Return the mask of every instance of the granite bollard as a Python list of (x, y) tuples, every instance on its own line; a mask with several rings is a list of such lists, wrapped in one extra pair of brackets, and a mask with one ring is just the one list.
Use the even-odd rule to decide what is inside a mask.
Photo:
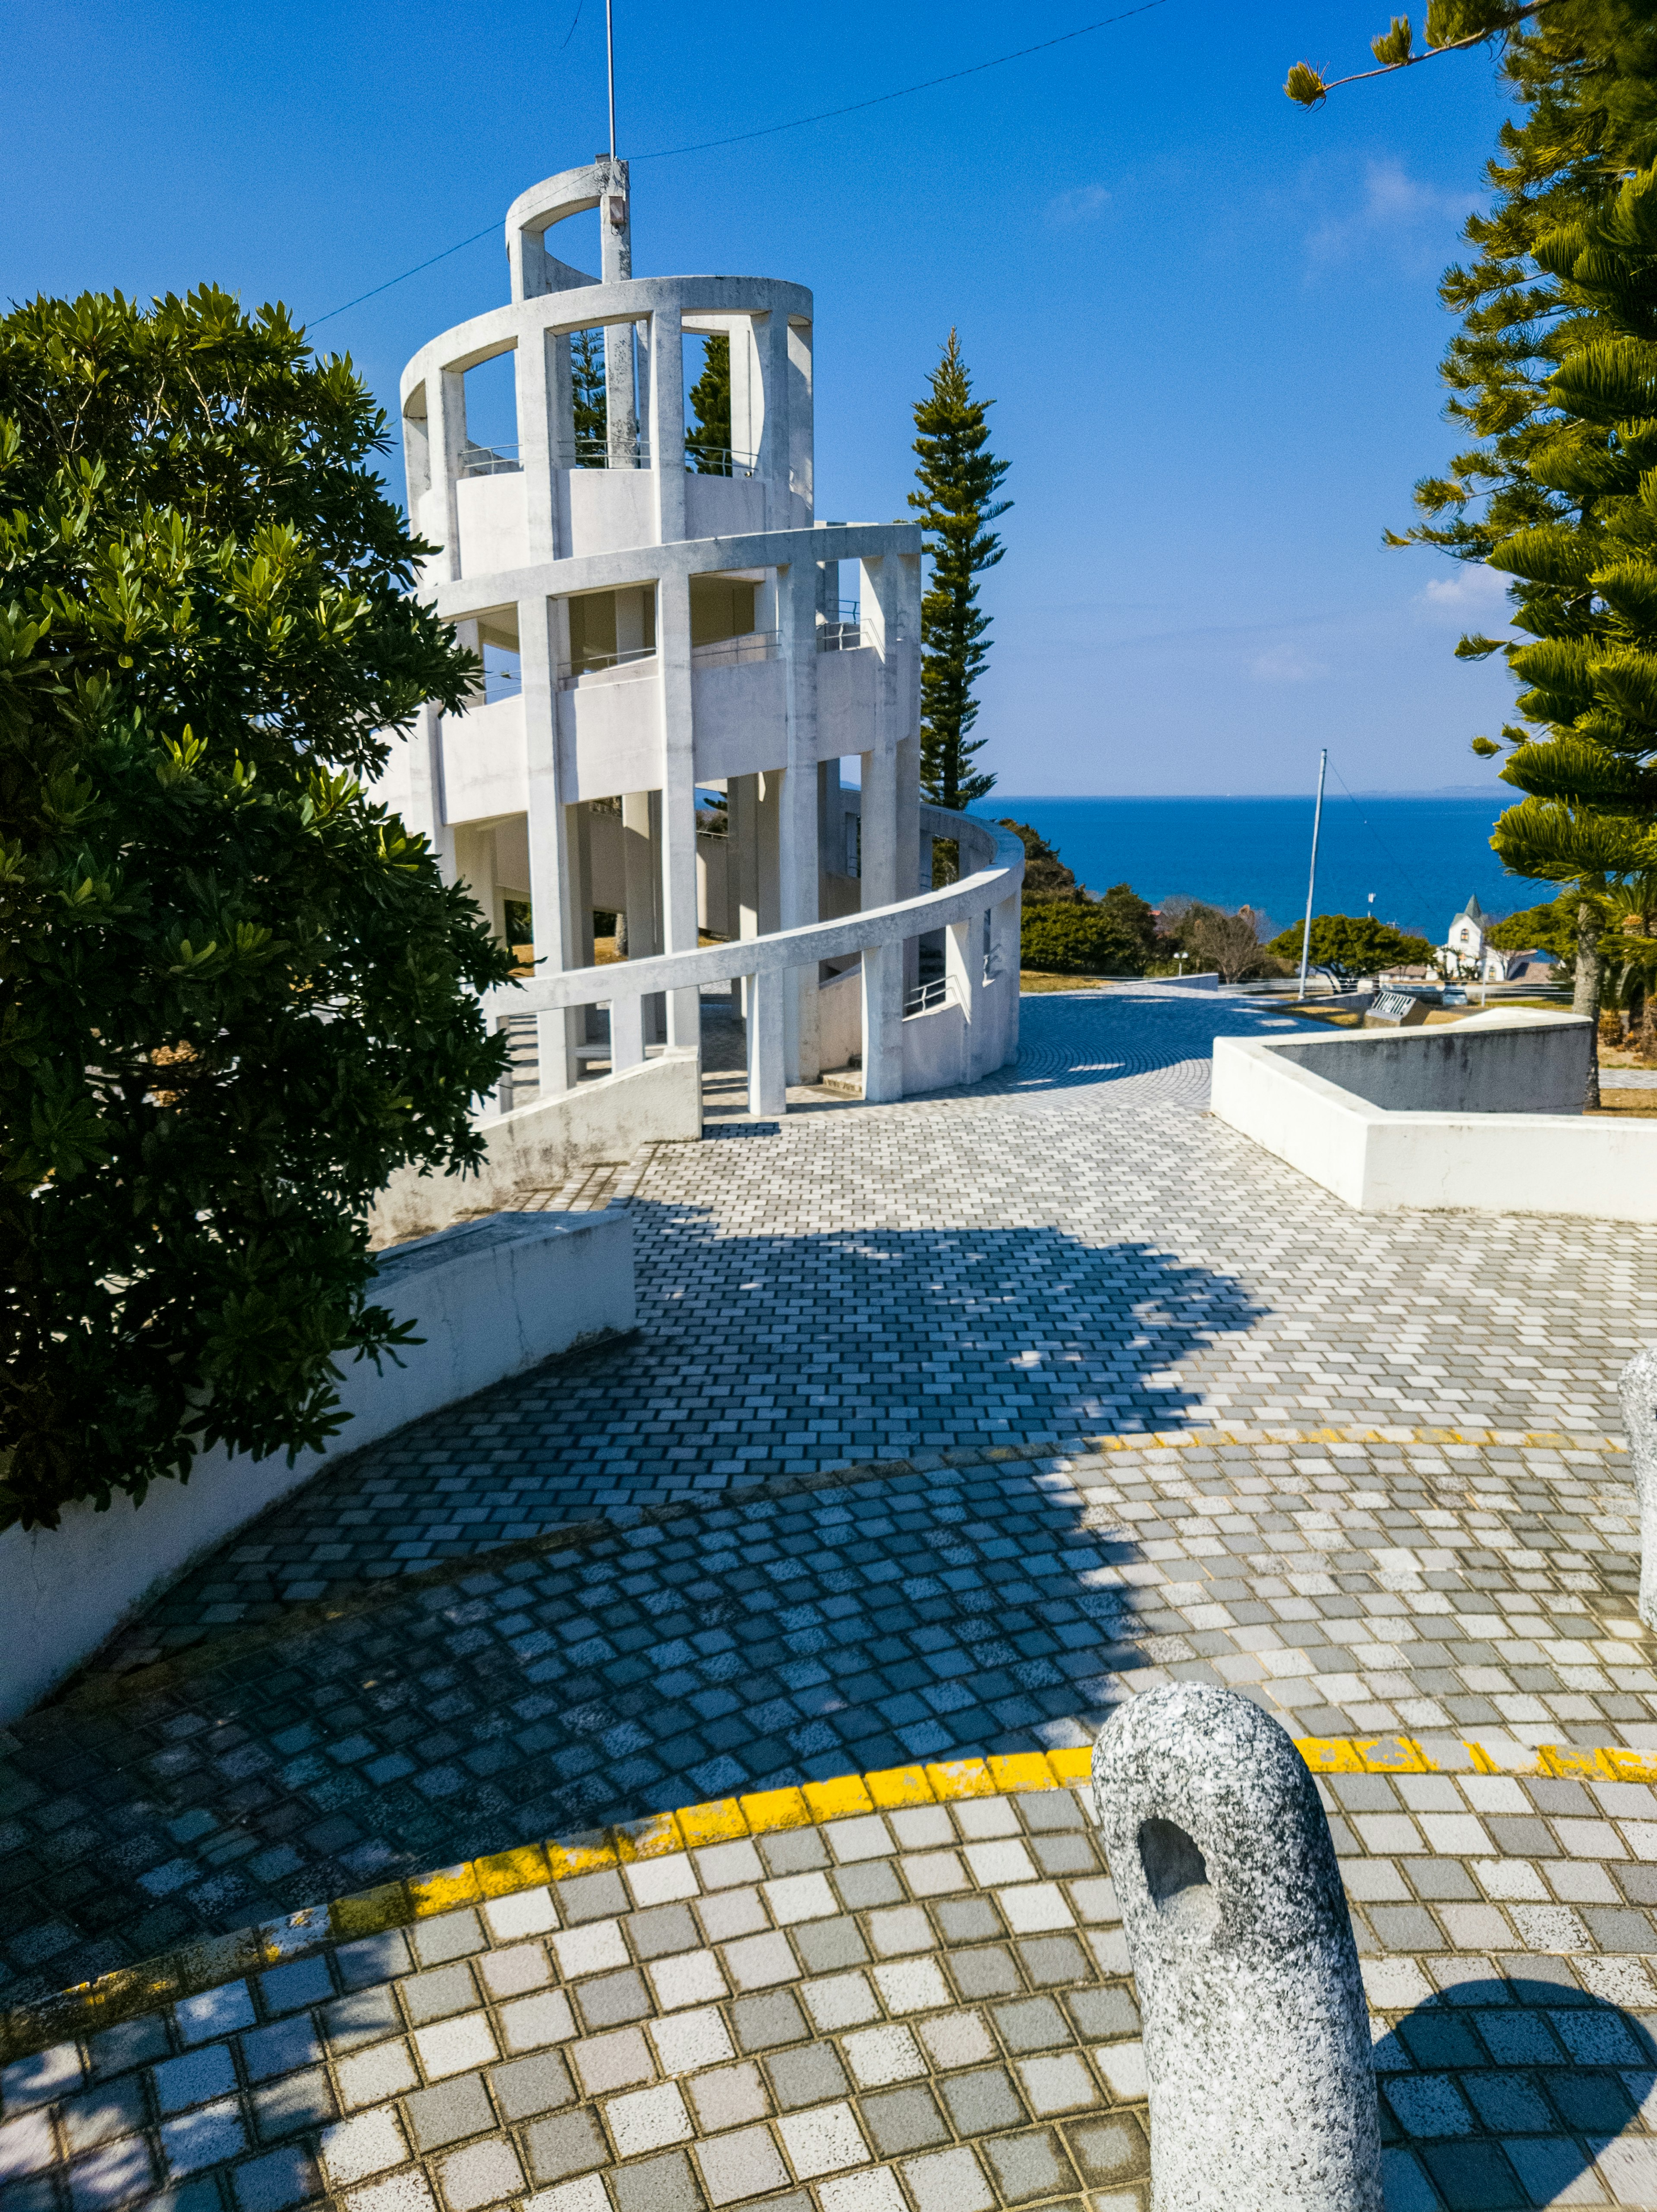
[(1648, 1626), (1657, 1626), (1657, 1348), (1649, 1347), (1636, 1354), (1623, 1369), (1618, 1379), (1618, 1390), (1632, 1462), (1641, 1523), (1641, 1571), (1637, 1612)]
[(1153, 2212), (1382, 2212), (1380, 2148), (1367, 2004), (1333, 1844), (1313, 1780), (1284, 1729), (1244, 1697), (1218, 1687), (1181, 1682), (1130, 1699), (1100, 1735), (1092, 1764), (1094, 1799), (1139, 1993), (1149, 2097)]

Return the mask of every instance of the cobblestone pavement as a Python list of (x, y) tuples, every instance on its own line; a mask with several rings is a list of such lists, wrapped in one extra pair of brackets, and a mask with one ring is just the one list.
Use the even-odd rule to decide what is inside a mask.
[[(807, 1803), (791, 1792), (725, 1802), (578, 1850), (531, 1848), (426, 1883), (422, 1917), (341, 1942), (322, 1927), (273, 1929), (266, 1965), (107, 2028), (28, 2052), (0, 2072), (0, 2160), (9, 2212), (83, 2212), (149, 2199), (180, 2212), (283, 2212), (328, 2194), (348, 2212), (463, 2212), (511, 2203), (531, 2212), (985, 2212), (1038, 2203), (1083, 2212), (1141, 2212), (1149, 2163), (1141, 2022), (1112, 1884), (1093, 1838), (1087, 1796), (1038, 1771), (931, 1768), (850, 1777)], [(1372, 2014), (1388, 2212), (1657, 2201), (1657, 1993), (1641, 1955), (1654, 1941), (1646, 1912), (1619, 1899), (1657, 1881), (1657, 1793), (1585, 1759), (1581, 1775), (1458, 1771), (1362, 1772), (1349, 1746), (1307, 1746), (1310, 1758), (1343, 1764), (1319, 1784), (1346, 1881)]]
[[(1203, 1115), (1209, 1040), (1284, 1022), (1241, 1001), (1126, 993), (1026, 1001), (1026, 1057), (993, 1091), (800, 1114), (711, 1145), (663, 1148), (585, 1200), (631, 1192), (642, 1295), (637, 1337), (549, 1367), (347, 1461), (186, 1581), (58, 1699), (0, 1737), (0, 2005), (23, 2002), (286, 1914), (289, 1962), (148, 2009), (95, 2039), (30, 2049), (0, 2072), (0, 2212), (283, 2212), (326, 2191), (350, 2212), (962, 2212), (1027, 2204), (1144, 2212), (1146, 2148), (1133, 1999), (1108, 1881), (1065, 1790), (896, 1806), (705, 1847), (523, 1887), (521, 1847), (611, 1821), (920, 1762), (1064, 1755), (1134, 1690), (1176, 1678), (1222, 1680), (1257, 1698), (1300, 1738), (1380, 1741), (1324, 1778), (1374, 2012), (1392, 2212), (1563, 2203), (1657, 2207), (1657, 1671), (1633, 1605), (1638, 1539), (1613, 1388), (1657, 1296), (1657, 1232), (1559, 1219), (1358, 1216)], [(495, 1854), (515, 1893), (351, 1943), (322, 1943), (307, 1906)]]
[(631, 1196), (641, 1329), (631, 1340), (547, 1366), (349, 1458), (169, 1594), (151, 1624), (181, 1640), (346, 1586), (476, 1553), (598, 1512), (925, 1449), (1072, 1443), (1083, 1435), (1215, 1424), (1362, 1422), (1614, 1432), (1615, 1377), (1657, 1313), (1657, 1230), (1568, 1219), (1438, 1214), (1363, 1217), (1203, 1112), (1212, 1036), (1282, 1028), (1288, 1018), (1218, 994), (1124, 993), (1026, 1000), (1024, 1056), (1000, 1087), (892, 1106), (797, 1112), (736, 1140), (657, 1147)]
[(325, 1605), (219, 1638), (156, 1668), (94, 1678), (15, 1727), (0, 1776), (8, 1855), (0, 1867), (0, 1953), (18, 1996), (85, 1979), (210, 1931), (235, 1929), (391, 1876), (719, 1795), (916, 1760), (1084, 1743), (1131, 1689), (1181, 1676), (1224, 1681), (1254, 1694), (1302, 1735), (1398, 1731), (1484, 1740), (1503, 1761), (1542, 1741), (1657, 1747), (1652, 1645), (1633, 1613), (1637, 1540), (1622, 1455), (1556, 1445), (1351, 1443), (1172, 1446), (887, 1471), (683, 1510), (527, 1556), (454, 1565), (429, 1587), (385, 1583), (343, 1612)]

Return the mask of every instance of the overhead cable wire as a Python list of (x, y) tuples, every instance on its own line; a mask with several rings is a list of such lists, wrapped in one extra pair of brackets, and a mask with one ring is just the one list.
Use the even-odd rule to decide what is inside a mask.
[(1363, 812), (1356, 797), (1347, 785), (1337, 766), (1331, 762), (1331, 766), (1343, 792), (1357, 811), (1359, 819), (1396, 872), (1426, 910), (1431, 910), (1421, 885), (1404, 866)]
[[(1038, 43), (947, 74), (844, 106), (717, 139), (631, 155), (634, 161), (670, 158), (740, 143), (837, 118), (908, 97), (1046, 52), (1169, 4), (1169, 0), (1142, 0), (1142, 4)], [(314, 328), (490, 235), (496, 227), (491, 224), (437, 254), (332, 310), (308, 319), (305, 327)]]
[(633, 155), (631, 160), (644, 161), (672, 157), (739, 143), (857, 112), (947, 84), (1047, 51), (1167, 5), (1168, 0), (1142, 0), (1142, 4), (1109, 17), (1098, 20), (1049, 40), (950, 73), (835, 109), (724, 137)]

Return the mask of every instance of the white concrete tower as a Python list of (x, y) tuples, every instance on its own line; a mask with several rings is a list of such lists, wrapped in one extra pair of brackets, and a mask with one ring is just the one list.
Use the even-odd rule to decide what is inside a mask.
[[(503, 929), (507, 900), (529, 902), (539, 981), (592, 965), (594, 908), (624, 913), (629, 961), (695, 951), (700, 929), (727, 940), (761, 937), (916, 897), (923, 874), (918, 778), (920, 534), (916, 525), (819, 525), (813, 520), (813, 309), (810, 292), (777, 279), (632, 276), (627, 164), (605, 156), (527, 191), (505, 221), (512, 300), (423, 346), (400, 380), (412, 526), (437, 548), (420, 589), (469, 643), (517, 656), (520, 681), (493, 684), (460, 716), (424, 708), (411, 743), (397, 747), (381, 790)], [(699, 990), (691, 983), (646, 996), (593, 990), (612, 1007), (607, 1045), (590, 1037), (588, 1005), (543, 1006), (538, 1015), (539, 1092), (545, 1101), (575, 1085), (585, 1058), (631, 1068), (650, 1047), (698, 1048)], [(759, 1030), (780, 1021), (767, 1097), (819, 1073), (819, 1005), (825, 964), (743, 980), (752, 1060)], [(717, 474), (686, 467), (685, 334), (725, 334), (730, 342), (732, 452)], [(514, 356), (517, 444), (485, 447), (467, 434), (466, 373), (505, 353)], [(904, 1016), (905, 943), (889, 935), (862, 956), (863, 1017), (892, 1041)], [(578, 440), (572, 398), (571, 337), (602, 331), (606, 434)], [(553, 224), (596, 208), (603, 258), (597, 278), (554, 258), (545, 242)], [(729, 837), (697, 839), (697, 787), (727, 793)], [(860, 564), (857, 611), (839, 603), (841, 562)], [(840, 762), (859, 757), (861, 791), (842, 788)]]

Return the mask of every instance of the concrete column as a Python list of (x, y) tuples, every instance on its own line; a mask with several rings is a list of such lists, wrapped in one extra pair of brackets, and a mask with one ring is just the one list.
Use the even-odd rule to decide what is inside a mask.
[(789, 478), (790, 492), (804, 508), (799, 522), (810, 522), (813, 504), (813, 331), (811, 325), (789, 323), (787, 329), (789, 450)]
[(862, 997), (863, 1096), (867, 1103), (887, 1103), (903, 1097), (903, 947), (899, 942), (864, 948), (862, 962)]
[(861, 908), (865, 910), (892, 904), (899, 899), (898, 826), (899, 823), (898, 758), (896, 748), (870, 751), (862, 756), (861, 843)]
[[(631, 325), (626, 324), (606, 325), (604, 333), (608, 462), (611, 467), (632, 467), (636, 462), (637, 437)], [(595, 163), (603, 186), (599, 208), (601, 248), (601, 279), (606, 285), (631, 277), (630, 200), (627, 164), (603, 155)]]
[(658, 908), (656, 870), (652, 847), (650, 793), (642, 792), (623, 795), (623, 842), (628, 958), (647, 957), (661, 951)]
[(990, 909), (989, 970), (1002, 1001), (1000, 1066), (1014, 1065), (1019, 1053), (1021, 902), (1017, 894)]
[[(944, 931), (945, 977), (953, 1000), (961, 1008), (965, 1026), (962, 1082), (971, 1082), (989, 1071), (989, 1064), (980, 1064), (984, 1048), (984, 926), (982, 915), (973, 915), (964, 921), (947, 926)], [(1000, 1066), (999, 1055), (992, 1064)]]
[(763, 393), (759, 374), (759, 355), (752, 317), (734, 317), (729, 331), (731, 388), (731, 434), (733, 453), (745, 458), (732, 461), (734, 472), (740, 475), (754, 465), (752, 457), (758, 453), (763, 419)]
[[(760, 934), (758, 777), (749, 775), (728, 778), (728, 787), (731, 840), (732, 897), (736, 909), (736, 933), (740, 939), (751, 939)], [(732, 1010), (745, 1018), (752, 998), (751, 978), (739, 977), (732, 983)]]
[[(646, 441), (649, 440), (652, 420), (652, 335), (650, 321), (645, 320), (631, 325), (636, 385), (636, 399), (637, 419), (642, 439)], [(655, 466), (653, 453), (647, 463), (644, 453), (640, 452), (641, 465)]]
[(685, 535), (685, 472), (684, 463), (683, 336), (680, 313), (677, 308), (659, 307), (654, 314), (651, 328), (652, 377), (649, 419), (655, 508), (656, 543), (666, 544), (682, 540)]
[(786, 313), (779, 308), (754, 322), (754, 329), (758, 353), (764, 414), (759, 447), (759, 473), (765, 483), (765, 530), (784, 530), (795, 526), (795, 517), (789, 490), (790, 447), (789, 410), (789, 334)]
[(787, 1110), (784, 1025), (784, 975), (779, 971), (751, 977), (747, 1036), (747, 1096), (749, 1114), (767, 1118), (782, 1115)]
[[(552, 465), (562, 472), (576, 466), (575, 435), (570, 337), (566, 332), (549, 339), (549, 410), (551, 429), (551, 458)], [(557, 520), (558, 532), (557, 558), (570, 557), (572, 551), (564, 489), (560, 483)]]
[[(527, 829), (535, 957), (552, 973), (580, 965), (573, 866), (557, 729), (557, 603), (539, 597), (518, 603), (520, 650), (527, 775)], [(575, 1050), (582, 1017), (579, 1009), (546, 1012), (537, 1017), (540, 1097), (557, 1096), (574, 1086), (579, 1072)]]
[(458, 828), (454, 833), (457, 878), (464, 884), (481, 909), (484, 919), (498, 941), (505, 942), (503, 900), (496, 884), (495, 860), (495, 838), (493, 828)]
[(461, 575), (457, 487), (461, 453), (466, 437), (464, 374), (442, 370), (427, 380), (429, 465), (433, 497), (428, 501), (422, 525), (437, 540), (440, 549), (427, 565), (426, 578), (430, 582), (451, 581)]
[[(817, 588), (819, 572), (815, 562), (802, 562), (779, 571), (779, 614), (783, 668), (788, 763), (778, 821), (779, 927), (785, 929), (812, 924), (819, 919), (819, 836), (817, 753)], [(786, 1060), (790, 1081), (813, 1084), (821, 1070), (818, 1043), (817, 963), (790, 971), (785, 994)]]
[[(664, 950), (660, 906), (661, 875), (659, 793), (643, 792), (623, 796), (623, 838), (628, 958), (644, 958)], [(647, 1044), (665, 1041), (665, 994), (651, 993), (643, 1001), (643, 1035)]]
[(755, 777), (756, 825), (755, 864), (758, 923), (755, 934), (772, 934), (782, 927), (779, 873), (780, 825), (784, 776), (783, 771), (769, 770)]
[(515, 352), (515, 376), (519, 451), (526, 502), (528, 565), (539, 566), (558, 557), (557, 480), (554, 473), (556, 380), (550, 358), (550, 343), (543, 332), (527, 332)]
[(624, 997), (618, 994), (610, 1004), (611, 1073), (615, 1073), (643, 1062), (645, 1057), (643, 1023), (643, 995), (635, 993)]
[[(695, 838), (695, 795), (690, 651), (690, 605), (688, 577), (681, 574), (662, 577), (658, 586), (657, 658), (661, 672), (662, 741), (661, 817), (663, 836), (662, 909), (666, 951), (695, 950), (698, 941)], [(668, 994), (667, 1042), (673, 1048), (699, 1049), (699, 993), (693, 987)]]
[(407, 741), (411, 799), (406, 827), (427, 836), (444, 881), (452, 884), (458, 874), (454, 834), (445, 821), (442, 785), (442, 757), (443, 715), (434, 702), (422, 704)]

